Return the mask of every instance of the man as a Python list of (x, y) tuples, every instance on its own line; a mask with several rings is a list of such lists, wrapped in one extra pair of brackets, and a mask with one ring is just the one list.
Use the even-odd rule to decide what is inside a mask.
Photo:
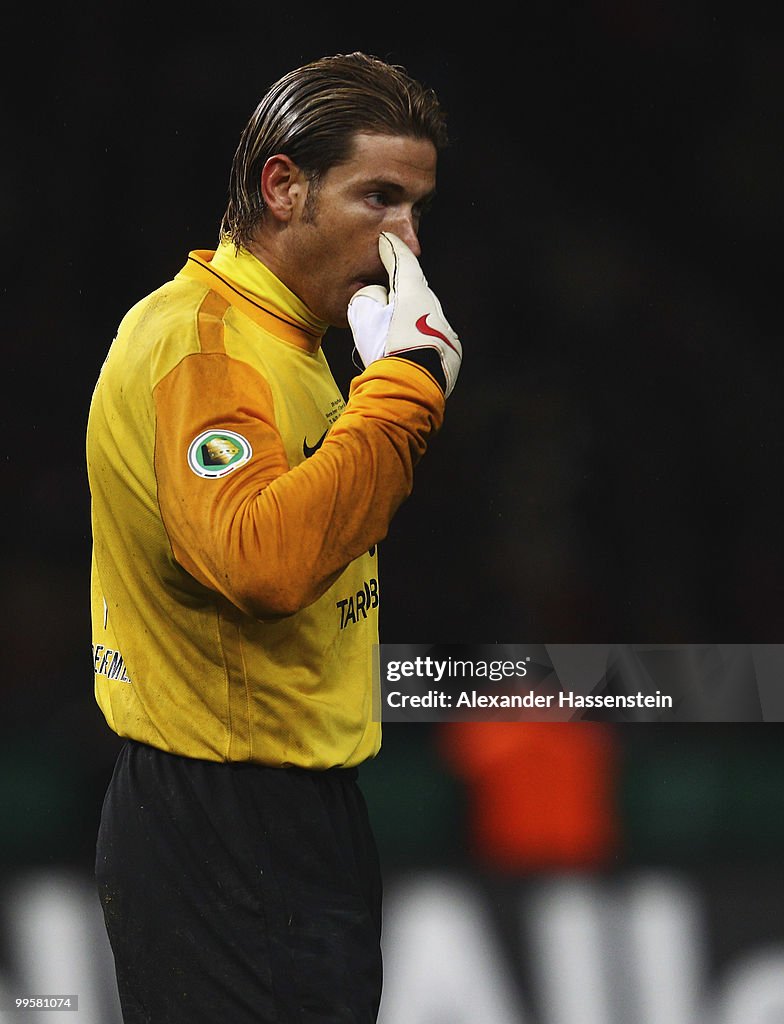
[[(377, 859), (355, 768), (381, 747), (370, 672), (379, 606), (377, 545), (412, 486), (413, 469), (441, 422), (463, 350), (419, 268), (418, 221), (434, 193), (437, 153), (446, 144), (445, 121), (436, 97), (400, 69), (360, 53), (321, 59), (290, 72), (270, 88), (243, 132), (232, 166), (228, 203), (216, 252), (192, 252), (177, 277), (134, 306), (122, 321), (96, 384), (88, 422), (87, 453), (93, 508), (93, 651), (97, 700), (111, 728), (125, 738), (106, 797), (97, 845), (97, 876), (126, 1024), (372, 1022), (381, 998), (380, 887)], [(345, 404), (328, 368), (320, 342), (328, 326), (350, 327), (365, 370), (354, 379)]]

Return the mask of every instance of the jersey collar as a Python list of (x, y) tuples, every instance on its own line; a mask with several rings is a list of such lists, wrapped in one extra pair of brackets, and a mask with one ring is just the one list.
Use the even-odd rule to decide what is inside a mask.
[(236, 253), (233, 243), (222, 241), (217, 250), (195, 250), (189, 253), (187, 263), (180, 273), (186, 276), (195, 278), (208, 285), (251, 318), (280, 338), (311, 352), (318, 350), (328, 325), (316, 317), (299, 298), (250, 252), (242, 248)]

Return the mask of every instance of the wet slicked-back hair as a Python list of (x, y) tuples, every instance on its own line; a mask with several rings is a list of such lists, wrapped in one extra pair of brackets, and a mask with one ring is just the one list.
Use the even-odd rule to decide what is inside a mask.
[(353, 139), (357, 133), (396, 135), (430, 140), (439, 151), (448, 145), (445, 115), (434, 92), (411, 78), (403, 68), (360, 52), (324, 57), (289, 72), (272, 85), (255, 110), (242, 133), (231, 167), (228, 204), (220, 226), (221, 236), (238, 246), (247, 245), (266, 207), (261, 192), (261, 172), (268, 158), (283, 153), (298, 165), (314, 186), (326, 171), (350, 158)]

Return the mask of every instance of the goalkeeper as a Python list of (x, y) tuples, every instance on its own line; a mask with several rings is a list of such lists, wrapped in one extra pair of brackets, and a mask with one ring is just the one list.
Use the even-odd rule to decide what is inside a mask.
[[(418, 224), (435, 191), (437, 155), (448, 139), (438, 98), (397, 66), (357, 53), (323, 58), (287, 73), (267, 91), (241, 135), (231, 169), (228, 201), (215, 251), (192, 251), (178, 275), (132, 307), (122, 320), (97, 380), (87, 426), (87, 461), (92, 503), (92, 623), (96, 698), (110, 728), (124, 739), (105, 798), (97, 842), (96, 874), (126, 1024), (369, 1023), (376, 1020), (381, 990), (381, 884), (374, 842), (357, 782), (357, 766), (378, 752), (382, 738), (373, 714), (372, 649), (378, 640), (379, 544), (411, 488), (414, 468), (438, 428), (461, 364), (462, 347), (419, 268)], [(349, 328), (364, 369), (352, 382), (346, 403), (333, 380), (320, 342), (329, 326)]]

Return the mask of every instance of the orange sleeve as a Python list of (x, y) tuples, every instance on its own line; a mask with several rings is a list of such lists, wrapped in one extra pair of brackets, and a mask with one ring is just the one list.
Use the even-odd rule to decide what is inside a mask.
[[(161, 515), (177, 562), (202, 584), (225, 595), (235, 606), (260, 619), (295, 613), (322, 595), (351, 561), (385, 537), (393, 514), (411, 491), (414, 466), (424, 452), (430, 435), (441, 426), (445, 399), (428, 373), (405, 360), (390, 358), (378, 361), (352, 382), (349, 401), (318, 452), (300, 465), (290, 469), (276, 422), (269, 383), (254, 368), (223, 353), (198, 353), (185, 357), (155, 388), (156, 425), (155, 466)], [(192, 440), (207, 429), (235, 431), (251, 442), (251, 460), (224, 477), (204, 479), (191, 470), (186, 454)]]

